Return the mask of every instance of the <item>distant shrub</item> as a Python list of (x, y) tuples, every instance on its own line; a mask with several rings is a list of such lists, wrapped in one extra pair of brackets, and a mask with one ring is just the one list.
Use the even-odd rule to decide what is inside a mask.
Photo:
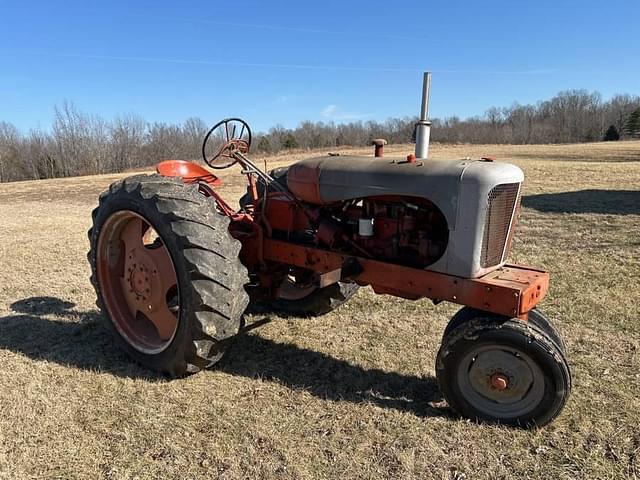
[(298, 143), (295, 137), (292, 133), (288, 133), (285, 138), (285, 139), (282, 146), (286, 149), (298, 148)]
[(603, 138), (604, 141), (617, 141), (620, 139), (620, 135), (615, 125), (610, 125), (605, 134)]

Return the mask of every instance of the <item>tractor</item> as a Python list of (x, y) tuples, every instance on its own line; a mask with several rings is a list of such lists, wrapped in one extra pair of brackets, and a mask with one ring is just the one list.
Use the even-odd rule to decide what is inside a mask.
[[(243, 315), (248, 306), (296, 317), (325, 315), (351, 299), (361, 287), (370, 286), (373, 292), (413, 300), (425, 298), (462, 305), (445, 329), (436, 361), (436, 374), (442, 394), (453, 411), (470, 419), (530, 428), (545, 425), (559, 415), (570, 393), (571, 376), (563, 341), (549, 319), (536, 307), (548, 291), (550, 274), (540, 269), (506, 263), (518, 218), (524, 174), (517, 166), (490, 159), (435, 160), (428, 157), (431, 124), (428, 119), (430, 73), (424, 75), (421, 112), (415, 127), (416, 152), (400, 158), (384, 157), (384, 141), (375, 141), (375, 156), (331, 155), (305, 159), (267, 172), (248, 157), (253, 134), (246, 122), (237, 118), (224, 119), (209, 130), (202, 146), (203, 160), (212, 170), (191, 161), (171, 160), (158, 163), (155, 174), (132, 176), (116, 182), (100, 195), (89, 232), (91, 276), (100, 307), (121, 346), (135, 361), (174, 378), (209, 368), (219, 361), (235, 336), (245, 328)], [(247, 179), (247, 191), (235, 209), (218, 192), (221, 179), (212, 172), (236, 165)]]

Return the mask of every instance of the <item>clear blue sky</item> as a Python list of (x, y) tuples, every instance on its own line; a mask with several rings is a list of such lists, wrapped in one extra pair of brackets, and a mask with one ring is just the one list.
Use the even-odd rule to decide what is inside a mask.
[(259, 131), (278, 123), (291, 128), (304, 119), (328, 121), (375, 120), (418, 114), (422, 70), (433, 70), (431, 114), (438, 116), (483, 114), (488, 107), (532, 102), (550, 97), (562, 89), (581, 88), (600, 91), (605, 98), (619, 92), (640, 94), (640, 1), (578, 1), (376, 1), (372, 0), (264, 1), (55, 1), (0, 1), (0, 120), (9, 121), (23, 130), (50, 127), (54, 105), (70, 99), (82, 110), (109, 118), (121, 113), (136, 113), (151, 121), (180, 122), (193, 115), (210, 122), (229, 115), (244, 117)]

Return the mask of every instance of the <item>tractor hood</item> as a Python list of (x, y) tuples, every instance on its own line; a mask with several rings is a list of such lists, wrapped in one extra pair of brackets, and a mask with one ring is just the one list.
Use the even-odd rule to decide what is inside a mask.
[(455, 229), (461, 193), (464, 189), (479, 193), (487, 192), (499, 184), (521, 183), (525, 177), (518, 167), (509, 164), (477, 160), (421, 160), (411, 163), (402, 158), (350, 156), (325, 156), (305, 160), (295, 163), (289, 168), (287, 176), (287, 187), (300, 200), (318, 205), (329, 204), (364, 197), (388, 195), (398, 195), (425, 198), (437, 205), (447, 219), (450, 229)]

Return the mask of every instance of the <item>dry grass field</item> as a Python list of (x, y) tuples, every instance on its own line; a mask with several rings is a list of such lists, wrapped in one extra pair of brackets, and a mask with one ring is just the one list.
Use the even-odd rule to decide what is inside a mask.
[[(171, 382), (131, 363), (115, 346), (95, 305), (85, 256), (88, 246), (86, 234), (98, 193), (122, 174), (0, 185), (0, 478), (92, 478), (117, 479), (174, 478), (373, 479), (402, 478), (470, 479), (483, 478), (587, 479), (640, 478), (640, 142), (562, 146), (432, 146), (432, 155), (439, 158), (490, 155), (516, 163), (526, 172), (524, 206), (511, 260), (547, 268), (552, 274), (552, 288), (541, 308), (554, 320), (565, 339), (574, 376), (574, 392), (563, 414), (544, 430), (532, 431), (476, 424), (453, 416), (440, 397), (434, 375), (434, 359), (443, 329), (457, 306), (376, 296), (365, 288), (346, 306), (322, 318), (311, 320), (272, 318), (269, 323), (240, 337), (218, 368)], [(224, 171), (225, 191), (232, 197), (242, 193), (242, 177)], [(289, 163), (304, 154), (268, 158), (269, 167)], [(410, 146), (387, 148), (387, 154), (410, 151)]]

